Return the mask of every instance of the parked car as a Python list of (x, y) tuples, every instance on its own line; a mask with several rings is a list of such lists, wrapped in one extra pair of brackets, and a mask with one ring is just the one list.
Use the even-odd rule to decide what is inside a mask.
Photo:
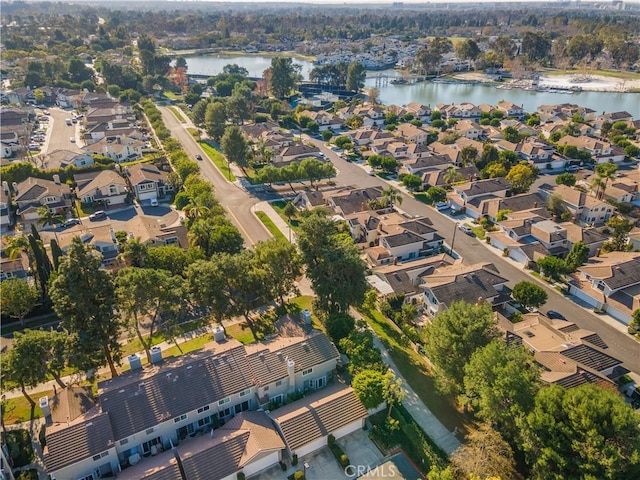
[(90, 215), (89, 216), (89, 220), (91, 221), (95, 221), (97, 220), (106, 218), (106, 212), (99, 210), (101, 211), (97, 211)]
[(465, 225), (460, 225), (458, 228), (464, 233), (472, 236), (474, 235), (473, 230), (469, 227)]
[(78, 218), (70, 218), (61, 225), (64, 227), (68, 227), (76, 225), (81, 223), (81, 220)]
[(551, 319), (553, 319), (566, 320), (565, 316), (558, 312), (553, 310), (548, 310), (546, 315)]
[(579, 167), (575, 165), (570, 165), (565, 168), (566, 173), (567, 172), (570, 173), (574, 173), (580, 170), (580, 167)]
[(153, 208), (154, 207), (158, 206), (158, 200), (156, 199), (152, 199), (150, 204)]
[(202, 156), (200, 154), (196, 154), (195, 157), (197, 160), (202, 161)]
[(435, 203), (435, 207), (438, 211), (442, 211), (450, 208), (452, 206), (447, 202), (437, 202)]

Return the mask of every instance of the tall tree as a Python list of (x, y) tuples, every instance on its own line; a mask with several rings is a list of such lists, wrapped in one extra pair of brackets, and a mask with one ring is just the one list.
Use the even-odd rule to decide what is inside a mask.
[(513, 298), (523, 306), (528, 309), (537, 308), (543, 305), (547, 301), (548, 295), (544, 289), (536, 284), (525, 281), (521, 281), (514, 286), (512, 293)]
[(565, 261), (567, 269), (570, 273), (575, 271), (579, 267), (583, 265), (587, 262), (590, 255), (590, 248), (582, 241), (580, 241), (575, 243), (566, 258)]
[(390, 185), (385, 189), (384, 189), (382, 193), (381, 204), (388, 206), (401, 205), (403, 198), (401, 192), (397, 189)]
[(401, 403), (405, 397), (406, 393), (402, 386), (402, 379), (396, 377), (393, 371), (390, 370), (385, 373), (383, 380), (383, 397), (388, 407), (387, 417), (390, 419), (393, 407)]
[(485, 302), (479, 305), (472, 305), (462, 301), (452, 302), (449, 308), (438, 313), (431, 323), (427, 325), (424, 331), (425, 347), (428, 357), (434, 365), (438, 386), (443, 392), (460, 393), (462, 389), (464, 376), (464, 368), (476, 350), (487, 345), (490, 341), (499, 336), (495, 323), (491, 307)]
[[(177, 316), (183, 303), (183, 281), (181, 277), (171, 275), (168, 271), (145, 268), (127, 267), (119, 270), (116, 282), (116, 293), (119, 306), (126, 316), (130, 327), (136, 334), (145, 350), (148, 362), (151, 363), (151, 350), (154, 334), (162, 328), (164, 323)], [(148, 336), (142, 334), (145, 328)]]
[(214, 317), (217, 322), (221, 324), (226, 319), (233, 315), (232, 308), (232, 304), (227, 291), (227, 285), (224, 268), (222, 262), (225, 257), (215, 256), (210, 261), (198, 260), (189, 266), (186, 273), (187, 285), (191, 301), (198, 307), (203, 309)]
[(275, 239), (265, 242), (261, 242), (256, 245), (255, 250), (256, 258), (266, 272), (269, 279), (267, 286), (271, 297), (280, 301), (282, 307), (285, 303), (285, 297), (290, 294), (295, 292), (296, 288), (295, 283), (297, 278), (301, 276), (302, 272), (302, 261), (299, 253), (296, 247), (285, 240)]
[(455, 474), (455, 478), (505, 479), (519, 478), (516, 468), (512, 450), (508, 443), (503, 439), (501, 435), (488, 424), (482, 424), (478, 429), (470, 432), (466, 439), (466, 443), (459, 447), (451, 456), (451, 469)]
[(352, 384), (355, 394), (362, 403), (368, 410), (376, 408), (385, 400), (384, 393), (384, 389), (385, 377), (384, 373), (378, 370), (369, 369), (365, 369), (356, 374), (353, 378)]
[(625, 478), (640, 478), (640, 417), (616, 391), (607, 390), (592, 384), (585, 384), (568, 390), (554, 384), (544, 388), (536, 396), (533, 410), (522, 423), (522, 443), (531, 471), (531, 479), (555, 479), (582, 478), (610, 480)]
[(633, 223), (626, 218), (619, 216), (614, 216), (607, 223), (607, 227), (611, 229), (611, 239), (603, 244), (603, 251), (627, 251), (630, 247), (628, 236), (629, 232), (633, 229)]
[(536, 172), (532, 166), (526, 162), (522, 162), (517, 165), (513, 166), (504, 179), (511, 183), (511, 192), (514, 194), (526, 193), (534, 182), (536, 177)]
[(24, 319), (34, 308), (39, 298), (39, 291), (25, 280), (17, 278), (12, 278), (0, 282), (0, 302), (2, 313), (19, 320), (21, 325), (24, 326)]
[(595, 169), (596, 175), (592, 181), (592, 184), (596, 186), (596, 198), (603, 198), (607, 186), (609, 181), (615, 178), (615, 176), (618, 166), (613, 163), (606, 162), (596, 165)]
[(247, 156), (248, 150), (248, 146), (246, 141), (240, 130), (237, 126), (233, 125), (226, 128), (223, 136), (221, 140), (221, 145), (224, 153), (227, 158), (228, 162), (234, 163), (244, 170), (248, 165)]
[(272, 93), (277, 99), (283, 99), (288, 96), (293, 89), (299, 76), (300, 66), (293, 63), (293, 59), (290, 57), (283, 57), (277, 56), (272, 59), (269, 76), (269, 86)]
[(514, 441), (518, 431), (517, 422), (532, 410), (534, 398), (540, 386), (540, 369), (535, 363), (531, 354), (522, 347), (517, 345), (510, 346), (502, 339), (496, 339), (484, 347), (476, 350), (464, 370), (464, 401), (470, 404), (479, 417), (489, 424), (493, 425), (510, 439)]
[[(204, 121), (207, 132), (214, 140), (219, 141), (225, 132), (227, 117), (227, 113), (225, 105), (223, 102), (218, 101), (206, 104), (206, 108), (204, 117)], [(201, 102), (198, 102), (197, 106)]]
[(114, 311), (116, 300), (113, 280), (110, 273), (101, 268), (101, 256), (90, 246), (83, 244), (79, 237), (75, 237), (68, 248), (67, 256), (61, 260), (58, 271), (50, 285), (50, 296), (53, 303), (53, 309), (61, 320), (64, 327), (75, 337), (76, 343), (73, 350), (75, 357), (71, 363), (81, 369), (92, 369), (108, 363), (112, 376), (117, 376), (115, 364), (121, 358), (121, 346), (118, 341), (122, 326), (121, 320), (116, 316)]
[(366, 70), (362, 64), (358, 61), (354, 61), (349, 64), (347, 71), (346, 85), (346, 89), (350, 91), (359, 91), (363, 87), (364, 87), (366, 75)]

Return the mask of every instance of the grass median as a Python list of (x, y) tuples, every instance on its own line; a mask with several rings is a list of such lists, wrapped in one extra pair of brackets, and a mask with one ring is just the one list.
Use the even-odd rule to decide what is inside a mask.
[(236, 181), (236, 177), (230, 170), (229, 165), (227, 161), (223, 155), (216, 149), (205, 142), (199, 142), (199, 144), (209, 158), (214, 164), (218, 169), (223, 176), (228, 180), (232, 182)]

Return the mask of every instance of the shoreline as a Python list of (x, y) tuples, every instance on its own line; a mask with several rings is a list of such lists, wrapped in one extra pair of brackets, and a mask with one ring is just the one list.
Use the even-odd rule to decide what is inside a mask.
[(269, 51), (262, 51), (252, 52), (229, 50), (207, 49), (172, 50), (165, 48), (165, 54), (172, 57), (182, 56), (186, 57), (203, 55), (213, 55), (221, 57), (230, 57), (245, 56), (249, 57), (253, 56), (268, 57), (285, 56), (308, 61), (313, 63), (316, 59), (316, 55), (311, 55), (303, 54), (292, 51), (273, 52)]

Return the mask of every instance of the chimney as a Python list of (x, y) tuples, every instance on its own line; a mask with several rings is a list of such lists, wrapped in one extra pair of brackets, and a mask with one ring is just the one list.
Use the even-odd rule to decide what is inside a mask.
[(60, 185), (61, 181), (60, 180), (60, 176), (58, 174), (54, 174), (53, 176), (53, 180), (55, 184)]
[(287, 370), (289, 381), (289, 390), (291, 391), (295, 391), (295, 362), (292, 360), (288, 359), (287, 362)]
[(19, 191), (18, 190), (18, 184), (16, 182), (12, 182), (12, 188), (15, 195), (18, 195)]
[(9, 195), (10, 191), (9, 189), (9, 185), (7, 181), (2, 181), (2, 186), (3, 190), (6, 195)]
[(113, 242), (113, 243), (117, 243), (117, 239), (115, 235), (115, 232), (113, 228), (110, 228), (109, 231), (111, 238)]

